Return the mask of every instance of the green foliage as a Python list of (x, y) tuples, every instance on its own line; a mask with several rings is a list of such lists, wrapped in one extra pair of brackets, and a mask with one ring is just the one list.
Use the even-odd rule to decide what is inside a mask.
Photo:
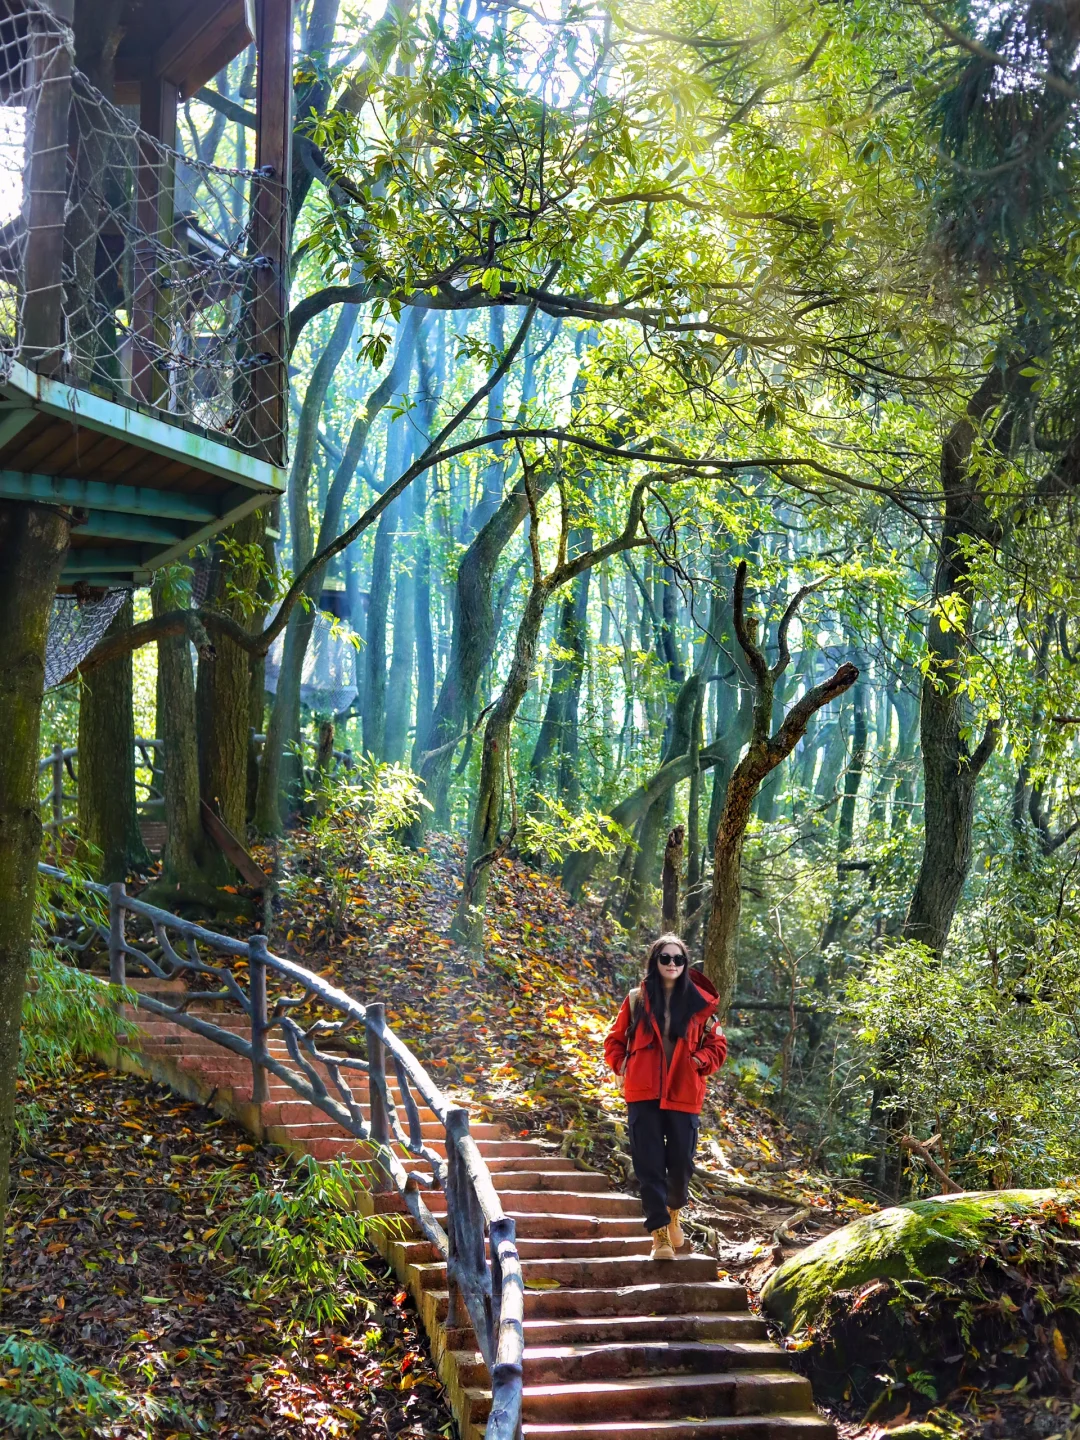
[(575, 814), (558, 798), (540, 795), (536, 798), (546, 807), (547, 815), (527, 814), (520, 819), (518, 834), (522, 847), (527, 853), (541, 854), (552, 864), (559, 864), (568, 853), (593, 851), (602, 856), (610, 856), (633, 842), (633, 835), (604, 813), (586, 808)]
[[(968, 928), (943, 962), (913, 942), (891, 944), (872, 957), (850, 985), (841, 1020), (852, 1028), (865, 1081), (876, 1085), (907, 1131), (924, 1143), (936, 1135), (934, 1158), (964, 1190), (1050, 1184), (1076, 1173), (1080, 1165), (1080, 1108), (1071, 1079), (1080, 1061), (1080, 1043), (1074, 1023), (1080, 978), (1072, 943), (1042, 943), (1030, 935), (1024, 949), (1002, 954), (996, 942), (1010, 939), (1007, 930), (987, 945)], [(917, 1182), (937, 1193), (941, 1182), (914, 1163)]]
[(289, 1327), (340, 1325), (365, 1302), (363, 1291), (370, 1278), (368, 1263), (372, 1257), (372, 1228), (387, 1223), (380, 1217), (362, 1217), (358, 1212), (360, 1192), (366, 1187), (361, 1167), (319, 1162), (306, 1156), (291, 1175), (261, 1186), (230, 1213), (212, 1237), (217, 1252), (240, 1256), (236, 1274), (244, 1278), (256, 1302), (288, 1296), (291, 1309)]
[(98, 978), (61, 958), (62, 952), (53, 942), (52, 933), (57, 915), (77, 915), (85, 926), (107, 927), (107, 910), (104, 900), (86, 886), (86, 868), (65, 857), (67, 880), (40, 877), (30, 964), (23, 1013), (20, 1064), (23, 1074), (64, 1073), (80, 1060), (116, 1046), (123, 1027), (113, 1003), (114, 993)]
[(48, 1344), (13, 1333), (0, 1342), (0, 1364), (5, 1372), (0, 1384), (0, 1427), (15, 1440), (70, 1440), (115, 1434), (114, 1425), (122, 1422), (125, 1435), (148, 1440), (157, 1422), (170, 1417), (182, 1424), (184, 1416), (176, 1407), (165, 1407), (143, 1395), (132, 1394), (112, 1376), (89, 1373)]

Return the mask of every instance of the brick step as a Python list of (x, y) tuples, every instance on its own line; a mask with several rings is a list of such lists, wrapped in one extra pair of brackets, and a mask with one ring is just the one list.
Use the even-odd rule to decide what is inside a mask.
[[(337, 1135), (329, 1139), (297, 1140), (296, 1145), (309, 1153), (318, 1161), (345, 1161), (350, 1158), (365, 1161), (372, 1158), (372, 1146), (344, 1135)], [(477, 1147), (486, 1162), (492, 1146), (500, 1146), (501, 1151), (528, 1153), (528, 1140), (477, 1140)], [(391, 1212), (403, 1212), (406, 1204), (400, 1204), (394, 1197), (384, 1202), (380, 1196), (376, 1203), (376, 1210)], [(445, 1145), (436, 1145), (428, 1140), (428, 1144), (436, 1155), (445, 1156), (446, 1150)], [(408, 1154), (395, 1144), (395, 1154), (404, 1160)], [(272, 1143), (283, 1143), (270, 1137)]]
[[(754, 1415), (717, 1416), (709, 1419), (657, 1419), (639, 1422), (603, 1422), (580, 1424), (524, 1424), (522, 1430), (523, 1440), (651, 1440), (654, 1436), (662, 1440), (835, 1440), (835, 1427), (811, 1410), (799, 1413)], [(483, 1430), (473, 1425), (468, 1440), (483, 1440)]]
[[(264, 1124), (285, 1124), (301, 1122), (310, 1117), (313, 1111), (311, 1102), (304, 1100), (290, 1087), (282, 1087), (284, 1093), (280, 1100), (276, 1097), (264, 1103), (261, 1108), (261, 1117)], [(422, 1106), (419, 1111), (422, 1125), (437, 1126), (439, 1135), (445, 1132), (433, 1113)], [(408, 1127), (407, 1116), (403, 1106), (398, 1106), (399, 1122), (407, 1133)], [(364, 1098), (360, 1104), (366, 1115), (370, 1113), (368, 1102)], [(337, 1090), (331, 1090), (332, 1095), (337, 1098)]]
[[(525, 1238), (518, 1234), (515, 1241), (521, 1260), (550, 1259), (574, 1259), (578, 1257), (622, 1257), (647, 1256), (650, 1248), (649, 1237), (623, 1236), (591, 1239)], [(439, 1263), (435, 1247), (425, 1239), (394, 1241), (394, 1255), (398, 1263), (405, 1265), (419, 1265)]]
[[(572, 1216), (586, 1218), (590, 1215), (633, 1218), (640, 1228), (640, 1203), (632, 1196), (615, 1193), (586, 1193), (552, 1190), (508, 1190), (500, 1188), (500, 1197), (505, 1213), (515, 1216), (532, 1213)], [(402, 1213), (405, 1208), (402, 1198), (393, 1193), (376, 1196), (375, 1213)], [(445, 1215), (445, 1202), (440, 1203), (437, 1196), (435, 1203), (428, 1205), (434, 1215)]]
[[(522, 1400), (523, 1422), (552, 1423), (603, 1421), (610, 1422), (675, 1419), (687, 1416), (742, 1416), (812, 1407), (809, 1381), (788, 1371), (754, 1373), (734, 1371), (700, 1375), (654, 1376), (613, 1381), (592, 1381), (575, 1384), (524, 1385)], [(490, 1409), (490, 1395), (481, 1389), (465, 1390), (469, 1424), (485, 1418)]]
[[(651, 1261), (648, 1257), (604, 1257), (573, 1259), (549, 1259), (522, 1260), (521, 1269), (527, 1290), (531, 1281), (550, 1281), (573, 1290), (585, 1290), (593, 1286), (603, 1289), (655, 1283), (659, 1266), (671, 1273), (671, 1281), (716, 1281), (716, 1262), (710, 1256), (689, 1254), (668, 1262)], [(422, 1289), (440, 1289), (446, 1282), (446, 1267), (444, 1263), (428, 1263), (414, 1266), (417, 1280)]]
[[(524, 1290), (524, 1313), (526, 1319), (562, 1319), (578, 1316), (650, 1316), (674, 1313), (719, 1311), (730, 1312), (746, 1311), (748, 1307), (746, 1291), (741, 1285), (716, 1281), (709, 1282), (695, 1281), (688, 1282), (666, 1281), (606, 1290), (595, 1287), (587, 1289)], [(427, 1298), (440, 1322), (445, 1321), (448, 1305), (448, 1296), (446, 1291), (428, 1291)]]
[[(702, 1375), (747, 1370), (764, 1371), (789, 1368), (785, 1355), (771, 1340), (739, 1341), (713, 1343), (697, 1341), (626, 1342), (527, 1347), (524, 1356), (524, 1382), (526, 1386), (568, 1385), (599, 1380), (608, 1381), (655, 1376)], [(459, 1382), (471, 1388), (484, 1388), (488, 1376), (481, 1354), (475, 1350), (455, 1353)]]
[(647, 1314), (571, 1317), (560, 1319), (526, 1319), (523, 1329), (526, 1348), (571, 1344), (578, 1345), (602, 1343), (675, 1341), (684, 1340), (717, 1341), (745, 1341), (766, 1339), (768, 1332), (764, 1320), (747, 1311), (653, 1315)]

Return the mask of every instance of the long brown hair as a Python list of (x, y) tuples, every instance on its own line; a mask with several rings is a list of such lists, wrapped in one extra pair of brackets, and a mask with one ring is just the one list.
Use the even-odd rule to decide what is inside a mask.
[[(663, 984), (658, 967), (659, 954), (670, 946), (678, 947), (686, 959), (686, 965), (682, 968), (673, 988), (668, 1006), (669, 1016), (669, 1033), (673, 1040), (684, 1037), (689, 1020), (704, 1003), (690, 977), (691, 962), (688, 949), (681, 937), (674, 933), (664, 933), (653, 942), (646, 957), (646, 971), (641, 989), (654, 1016), (661, 1021), (665, 1007)], [(631, 1043), (644, 1007), (640, 1004), (634, 1009), (627, 1037), (627, 1048)]]

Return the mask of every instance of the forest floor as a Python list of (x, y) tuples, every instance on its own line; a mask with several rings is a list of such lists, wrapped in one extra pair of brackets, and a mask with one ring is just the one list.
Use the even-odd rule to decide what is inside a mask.
[[(45, 1341), (120, 1397), (113, 1422), (99, 1432), (127, 1440), (208, 1435), (227, 1439), (393, 1435), (398, 1440), (426, 1440), (453, 1433), (452, 1421), (413, 1305), (374, 1251), (366, 1259), (371, 1273), (346, 1323), (331, 1327), (302, 1323), (286, 1295), (252, 1298), (253, 1275), (214, 1244), (215, 1235), (258, 1187), (272, 1187), (290, 1160), (252, 1142), (245, 1130), (151, 1082), (85, 1066), (60, 1078), (34, 1081), (30, 1145), (16, 1159), (9, 1212), (0, 1339)], [(78, 1435), (80, 1394), (67, 1405), (24, 1365), (0, 1375), (0, 1402), (45, 1403), (57, 1428), (4, 1433)]]
[[(450, 1433), (448, 1415), (409, 1301), (375, 1259), (364, 1312), (334, 1333), (286, 1334), (287, 1309), (253, 1303), (249, 1278), (212, 1245), (224, 1214), (288, 1163), (229, 1124), (151, 1085), (101, 1071), (34, 1091), (42, 1110), (31, 1163), (17, 1168), (0, 1339), (13, 1332), (47, 1339), (66, 1353), (202, 1420), (186, 1429), (181, 1418), (152, 1427), (155, 1440), (199, 1432), (224, 1436), (385, 1434), (410, 1439)], [(515, 860), (502, 860), (493, 871), (484, 960), (463, 953), (447, 938), (463, 859), (457, 842), (434, 836), (427, 855), (375, 877), (327, 871), (301, 832), (277, 856), (280, 891), (270, 948), (336, 980), (362, 1001), (384, 1001), (390, 1022), (443, 1086), (481, 1118), (502, 1119), (522, 1135), (540, 1135), (624, 1185), (630, 1179), (623, 1102), (603, 1060), (602, 1040), (624, 993), (639, 978), (640, 952), (594, 905), (573, 906), (557, 880)], [(709, 1087), (687, 1229), (696, 1243), (717, 1256), (720, 1272), (742, 1280), (754, 1295), (785, 1256), (874, 1207), (848, 1187), (816, 1172), (793, 1135), (723, 1071)], [(1050, 1436), (1072, 1439), (1070, 1407), (1014, 1396), (965, 1394), (965, 1415), (939, 1414), (944, 1434), (963, 1437)], [(851, 1415), (838, 1417), (842, 1440), (878, 1440), (890, 1431)]]

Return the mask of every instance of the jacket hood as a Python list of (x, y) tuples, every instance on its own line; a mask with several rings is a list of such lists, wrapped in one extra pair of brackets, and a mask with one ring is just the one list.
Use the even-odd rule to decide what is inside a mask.
[(716, 988), (700, 968), (691, 967), (689, 974), (691, 980), (711, 1011), (719, 1006), (719, 993)]

